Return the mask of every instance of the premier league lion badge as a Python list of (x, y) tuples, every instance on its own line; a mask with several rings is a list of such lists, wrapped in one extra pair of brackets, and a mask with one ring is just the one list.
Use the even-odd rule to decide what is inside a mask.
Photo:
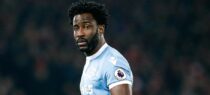
[(124, 70), (120, 68), (116, 70), (115, 71), (115, 77), (119, 80), (124, 80), (126, 77), (126, 75), (124, 71), (122, 71)]

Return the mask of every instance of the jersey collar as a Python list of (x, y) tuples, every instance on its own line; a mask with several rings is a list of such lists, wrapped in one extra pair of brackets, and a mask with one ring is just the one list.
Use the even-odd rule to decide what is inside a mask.
[(106, 42), (96, 53), (90, 56), (87, 56), (86, 59), (89, 60), (93, 59), (100, 55), (105, 49), (107, 46), (108, 48), (108, 44)]

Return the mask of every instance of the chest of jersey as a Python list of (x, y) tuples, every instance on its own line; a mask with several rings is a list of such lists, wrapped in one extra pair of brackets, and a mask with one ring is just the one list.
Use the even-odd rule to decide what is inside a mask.
[(108, 90), (109, 90), (107, 86), (106, 79), (104, 75), (104, 72), (103, 72), (105, 68), (103, 65), (103, 63), (101, 63), (98, 61), (94, 61), (86, 60), (86, 64), (83, 70), (82, 77), (81, 76), (80, 86), (81, 94), (84, 95), (99, 95), (100, 92), (100, 95), (110, 95)]

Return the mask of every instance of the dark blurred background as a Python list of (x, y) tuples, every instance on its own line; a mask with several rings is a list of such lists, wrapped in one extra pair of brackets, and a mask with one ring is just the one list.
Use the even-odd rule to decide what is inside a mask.
[[(128, 59), (134, 74), (134, 84), (133, 89), (134, 95), (210, 95), (210, 20), (210, 0), (98, 0), (96, 2), (105, 3), (111, 15), (109, 19), (109, 25), (105, 35), (106, 39), (109, 44), (117, 49)], [(72, 28), (69, 22), (67, 11), (71, 3), (78, 0), (1, 0), (0, 3), (0, 95), (80, 95), (79, 86), (80, 77), (85, 60), (85, 56), (78, 50), (74, 43)]]

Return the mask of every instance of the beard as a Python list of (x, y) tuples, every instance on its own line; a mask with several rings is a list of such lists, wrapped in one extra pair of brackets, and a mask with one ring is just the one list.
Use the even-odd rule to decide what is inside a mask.
[[(87, 54), (91, 54), (91, 52), (93, 52), (97, 46), (99, 41), (98, 31), (97, 30), (95, 34), (88, 42), (88, 40), (84, 38), (80, 38), (76, 41), (78, 48), (79, 46), (80, 51), (86, 53)], [(79, 45), (79, 42), (82, 42), (87, 44)]]

